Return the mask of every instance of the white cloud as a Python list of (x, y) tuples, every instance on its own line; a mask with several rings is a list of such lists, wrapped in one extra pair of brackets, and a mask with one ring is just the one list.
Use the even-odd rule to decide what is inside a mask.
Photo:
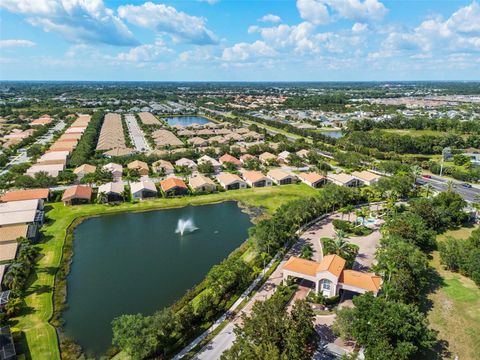
[(227, 48), (223, 49), (222, 59), (225, 61), (240, 62), (254, 59), (262, 57), (272, 57), (277, 54), (275, 50), (264, 42), (259, 40), (258, 40), (253, 43), (246, 43), (244, 42), (235, 44), (234, 46)]
[(8, 11), (25, 16), (28, 22), (35, 26), (41, 27), (44, 31), (57, 33), (69, 40), (96, 43), (102, 43), (112, 45), (128, 46), (139, 44), (133, 35), (121, 20), (115, 15), (111, 9), (105, 7), (102, 0), (12, 0), (1, 0), (0, 7)]
[(131, 49), (127, 52), (122, 52), (118, 54), (116, 58), (121, 61), (123, 61), (135, 63), (154, 62), (160, 61), (173, 52), (172, 50), (165, 46), (164, 42), (160, 39), (156, 39), (158, 40), (153, 44), (146, 44), (135, 47)]
[(383, 3), (377, 0), (297, 0), (297, 8), (302, 19), (311, 22), (316, 25), (323, 25), (339, 18), (343, 18), (360, 21), (366, 21), (379, 20), (386, 14), (387, 10)]
[(321, 0), (297, 0), (296, 4), (301, 18), (312, 23), (316, 25), (326, 24), (326, 23), (330, 22), (330, 17), (328, 9), (325, 3)]
[(168, 34), (176, 41), (181, 41), (199, 45), (214, 44), (217, 40), (213, 32), (206, 27), (206, 20), (203, 18), (189, 15), (183, 12), (179, 12), (173, 7), (162, 4), (155, 4), (150, 1), (138, 6), (132, 5), (119, 6), (118, 13), (120, 17), (135, 25), (151, 29), (161, 34)]
[(461, 8), (452, 14), (446, 21), (439, 17), (435, 17), (425, 20), (418, 26), (411, 30), (400, 29), (390, 33), (382, 44), (382, 49), (374, 56), (399, 56), (406, 52), (417, 52), (415, 58), (425, 58), (436, 52), (442, 55), (457, 52), (480, 52), (480, 5), (474, 1), (472, 4)]
[(260, 18), (258, 21), (263, 22), (278, 23), (282, 21), (280, 17), (276, 15), (272, 14), (267, 14)]
[(364, 31), (368, 29), (368, 25), (364, 23), (360, 23), (356, 22), (352, 27), (352, 32), (357, 33), (363, 32)]
[(200, 2), (206, 2), (211, 5), (218, 3), (220, 0), (197, 0)]
[(23, 47), (32, 47), (36, 45), (33, 41), (21, 39), (9, 39), (7, 40), (0, 40), (0, 48)]

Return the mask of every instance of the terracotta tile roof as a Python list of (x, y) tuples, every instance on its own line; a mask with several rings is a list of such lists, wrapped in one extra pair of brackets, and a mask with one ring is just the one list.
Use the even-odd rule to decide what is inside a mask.
[(143, 169), (148, 170), (149, 168), (147, 163), (142, 161), (136, 160), (133, 161), (127, 164), (127, 167), (130, 169), (139, 169), (137, 170)]
[(319, 263), (313, 261), (292, 256), (288, 261), (284, 264), (283, 269), (311, 276), (316, 276), (317, 270)]
[(47, 199), (49, 194), (49, 189), (26, 189), (24, 190), (20, 190), (10, 191), (3, 195), (0, 199), (0, 201), (4, 202), (15, 201), (27, 200), (40, 199)]
[(220, 163), (230, 162), (231, 163), (235, 165), (241, 165), (241, 161), (229, 154), (225, 154), (219, 158)]
[(252, 183), (254, 183), (261, 180), (266, 179), (266, 177), (262, 172), (258, 171), (247, 171), (242, 174), (242, 175), (244, 179), (251, 182)]
[(85, 186), (77, 185), (68, 188), (65, 190), (62, 197), (62, 201), (67, 201), (73, 199), (84, 199), (91, 200), (92, 190), (89, 186)]
[(318, 272), (327, 271), (331, 273), (337, 277), (339, 277), (343, 270), (345, 266), (346, 260), (341, 257), (337, 255), (326, 255), (328, 256), (324, 256), (317, 269)]
[(177, 187), (188, 189), (186, 183), (185, 185), (184, 181), (178, 178), (170, 177), (172, 178), (168, 178), (160, 182), (161, 187), (164, 192), (165, 192)]
[(274, 160), (277, 158), (275, 155), (269, 152), (265, 152), (259, 155), (259, 159), (263, 161)]
[(342, 283), (346, 285), (352, 286), (377, 293), (380, 289), (382, 281), (380, 276), (378, 276), (353, 270), (344, 270), (339, 280)]

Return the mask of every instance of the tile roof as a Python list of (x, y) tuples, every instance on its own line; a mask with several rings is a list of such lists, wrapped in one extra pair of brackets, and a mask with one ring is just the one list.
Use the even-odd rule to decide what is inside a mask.
[(238, 175), (224, 172), (223, 172), (216, 176), (216, 177), (219, 182), (225, 185), (229, 185), (238, 181), (244, 183), (244, 182)]
[(19, 243), (15, 242), (11, 242), (9, 243), (4, 243), (0, 245), (0, 261), (10, 261), (14, 259), (16, 255)]
[(344, 270), (339, 280), (343, 284), (363, 289), (377, 293), (380, 289), (382, 281), (381, 277), (371, 274), (360, 272), (353, 270)]
[(171, 177), (164, 180), (160, 182), (161, 187), (164, 192), (165, 192), (177, 187), (181, 188), (188, 189), (187, 186), (183, 180), (178, 178)]
[(96, 171), (96, 166), (95, 166), (88, 164), (83, 164), (73, 170), (74, 174), (77, 174), (81, 172), (84, 173), (92, 173)]
[(353, 171), (351, 175), (356, 178), (361, 179), (359, 180), (370, 181), (377, 180), (381, 178), (381, 176), (371, 172), (367, 171)]
[(245, 171), (242, 175), (244, 179), (251, 182), (252, 183), (254, 183), (258, 181), (263, 180), (267, 178), (261, 171)]
[(268, 177), (272, 178), (279, 181), (280, 180), (282, 180), (288, 177), (292, 177), (292, 175), (285, 171), (281, 169), (277, 168), (278, 169), (273, 169), (267, 172)]
[(314, 172), (309, 172), (311, 173), (298, 173), (297, 176), (302, 179), (306, 181), (311, 183), (315, 183), (322, 180), (326, 179), (326, 177)]
[(220, 163), (230, 162), (231, 163), (235, 165), (241, 165), (241, 161), (229, 154), (225, 154), (219, 158)]
[(4, 202), (15, 201), (27, 200), (42, 199), (47, 199), (49, 195), (49, 189), (25, 189), (23, 190), (18, 190), (10, 191), (3, 195), (0, 199), (0, 201)]
[(327, 271), (331, 273), (337, 277), (339, 277), (343, 270), (345, 266), (346, 262), (346, 260), (341, 257), (337, 255), (326, 255), (328, 256), (324, 256), (317, 269), (318, 272)]
[(71, 187), (70, 187), (65, 190), (62, 197), (62, 201), (67, 201), (73, 199), (84, 199), (91, 200), (92, 190), (89, 186), (76, 185)]

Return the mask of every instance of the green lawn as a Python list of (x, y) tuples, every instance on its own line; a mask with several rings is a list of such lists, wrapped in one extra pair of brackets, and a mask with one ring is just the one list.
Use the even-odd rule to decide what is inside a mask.
[[(445, 270), (440, 264), (438, 252), (434, 252), (431, 264), (438, 272), (442, 278), (443, 282), (442, 286), (434, 293), (429, 296), (433, 306), (428, 315), (429, 320), (432, 328), (439, 332), (438, 337), (448, 343), (448, 349), (451, 353), (452, 360), (457, 355), (459, 359), (466, 360), (478, 359), (478, 355), (480, 352), (480, 289), (475, 285), (473, 281), (459, 274)], [(458, 230), (454, 230), (438, 236), (438, 241), (442, 241), (447, 237), (452, 237), (456, 239), (460, 239), (468, 237), (475, 228), (462, 228)]]
[(54, 287), (55, 273), (61, 263), (62, 253), (67, 228), (76, 218), (129, 211), (144, 211), (192, 205), (197, 205), (232, 200), (236, 200), (249, 207), (262, 207), (269, 213), (273, 212), (277, 207), (294, 199), (307, 196), (314, 195), (317, 191), (303, 184), (297, 185), (278, 186), (267, 188), (258, 188), (232, 191), (200, 196), (195, 196), (171, 199), (156, 199), (135, 204), (127, 203), (116, 206), (103, 205), (97, 204), (78, 206), (66, 207), (60, 203), (48, 204), (47, 223), (42, 229), (44, 236), (47, 240), (39, 245), (41, 256), (36, 269), (31, 278), (25, 299), (26, 308), (20, 315), (12, 320), (12, 330), (16, 333), (21, 332), (21, 351), (27, 358), (43, 360), (47, 359), (51, 360), (60, 359), (56, 333), (55, 328), (48, 322), (53, 314), (52, 292)]

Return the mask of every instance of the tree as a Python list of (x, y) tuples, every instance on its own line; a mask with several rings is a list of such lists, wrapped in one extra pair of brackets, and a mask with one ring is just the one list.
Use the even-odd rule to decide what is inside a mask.
[(126, 352), (133, 358), (138, 359), (142, 359), (152, 355), (158, 347), (159, 341), (152, 326), (151, 318), (139, 314), (134, 315), (123, 315), (114, 319), (112, 323), (113, 337), (112, 343)]
[(40, 156), (43, 152), (42, 146), (38, 144), (32, 144), (27, 150), (27, 156), (32, 158)]
[(365, 347), (365, 355), (367, 359), (390, 359), (405, 360), (413, 358), (421, 358), (420, 354), (435, 345), (435, 339), (434, 332), (428, 328), (428, 322), (424, 314), (419, 311), (415, 306), (402, 303), (389, 301), (382, 297), (375, 297), (370, 293), (353, 298), (354, 309), (346, 308), (339, 310), (333, 327), (334, 332), (348, 338), (354, 339), (358, 345)]
[(198, 165), (198, 171), (203, 174), (213, 174), (215, 171), (214, 167), (210, 161), (205, 161), (199, 164)]
[(404, 213), (396, 214), (389, 219), (388, 219), (383, 229), (384, 234), (401, 238), (404, 240), (416, 245), (425, 251), (432, 250), (436, 243), (435, 238), (435, 232), (429, 228), (419, 215), (408, 211), (402, 212)]
[(23, 301), (20, 297), (11, 297), (5, 306), (5, 308), (6, 314), (10, 317), (11, 317), (18, 313), (22, 307)]

